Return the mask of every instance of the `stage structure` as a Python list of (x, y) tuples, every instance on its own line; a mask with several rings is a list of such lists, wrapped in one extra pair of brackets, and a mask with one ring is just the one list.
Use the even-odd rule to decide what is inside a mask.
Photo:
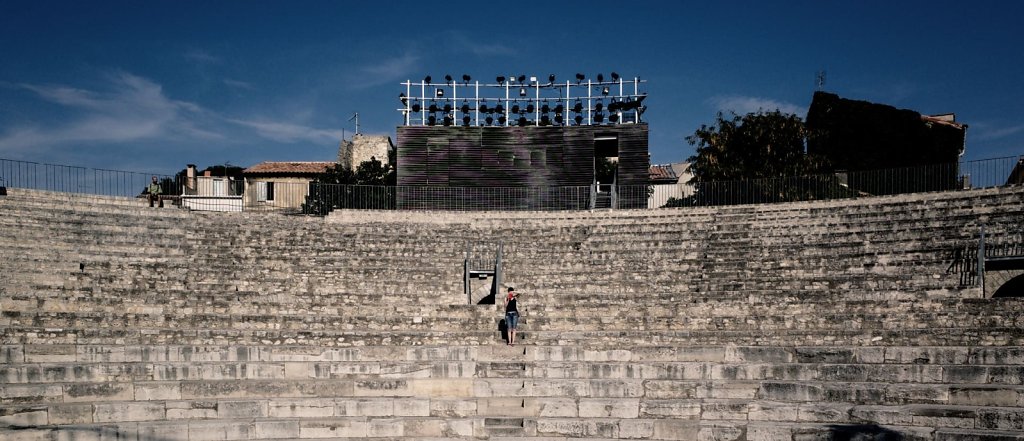
[(442, 201), (460, 200), (469, 209), (571, 209), (608, 207), (625, 208), (646, 208), (648, 177), (648, 126), (643, 121), (647, 92), (641, 88), (646, 82), (636, 77), (629, 80), (613, 72), (607, 77), (599, 73), (594, 80), (578, 73), (573, 80), (558, 82), (553, 74), (544, 81), (525, 75), (496, 76), (494, 83), (481, 83), (464, 74), (459, 81), (448, 74), (437, 84), (430, 75), (418, 82), (404, 81), (405, 91), (399, 94), (403, 123), (397, 129), (398, 208), (433, 209)]

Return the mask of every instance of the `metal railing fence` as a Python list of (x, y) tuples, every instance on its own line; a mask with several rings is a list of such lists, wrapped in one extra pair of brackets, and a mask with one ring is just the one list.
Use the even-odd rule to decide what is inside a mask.
[(129, 197), (140, 197), (156, 175), (164, 195), (176, 205), (195, 210), (230, 211), (265, 211), (323, 215), (338, 209), (410, 210), (582, 210), (606, 208), (628, 209), (773, 203), (860, 197), (931, 191), (948, 191), (1019, 184), (1024, 177), (1024, 155), (982, 160), (883, 170), (840, 172), (807, 176), (729, 181), (679, 183), (666, 185), (604, 185), (552, 187), (512, 187), (372, 186), (310, 183), (284, 179), (236, 179), (201, 177), (191, 180), (167, 175), (91, 168), (0, 159), (0, 186), (71, 193)]

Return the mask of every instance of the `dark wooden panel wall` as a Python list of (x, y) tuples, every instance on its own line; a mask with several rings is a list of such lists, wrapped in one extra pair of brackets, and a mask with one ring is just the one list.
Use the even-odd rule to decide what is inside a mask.
[(588, 186), (593, 182), (595, 137), (618, 137), (619, 185), (646, 185), (648, 180), (648, 126), (644, 123), (606, 126), (548, 127), (484, 127), (402, 126), (397, 129), (397, 156), (398, 186), (514, 187)]

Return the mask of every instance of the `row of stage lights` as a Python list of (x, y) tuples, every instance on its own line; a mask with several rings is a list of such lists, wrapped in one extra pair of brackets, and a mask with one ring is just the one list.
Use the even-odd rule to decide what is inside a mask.
[[(587, 76), (577, 73), (575, 87), (588, 87), (587, 96), (569, 97), (569, 88), (574, 87), (571, 82), (556, 84), (555, 74), (550, 75), (547, 84), (538, 83), (536, 77), (518, 76), (496, 76), (496, 84), (471, 84), (471, 75), (463, 75), (460, 86), (451, 75), (446, 75), (444, 84), (453, 89), (453, 97), (445, 98), (445, 89), (441, 87), (434, 88), (432, 76), (426, 76), (421, 83), (404, 82), (411, 92), (413, 85), (419, 86), (423, 92), (420, 97), (411, 97), (401, 92), (399, 96), (408, 126), (412, 121), (410, 114), (426, 114), (419, 122), (423, 124), (433, 126), (439, 123), (448, 126), (456, 124), (456, 112), (462, 112), (461, 125), (470, 126), (475, 119), (469, 115), (476, 111), (477, 123), (471, 125), (521, 125), (568, 125), (566, 119), (573, 113), (571, 120), (577, 125), (594, 124), (629, 122), (637, 123), (647, 107), (642, 103), (648, 95), (639, 92), (638, 87), (642, 81), (637, 78), (626, 81), (619, 74), (611, 72), (611, 82), (606, 83), (603, 74), (597, 74), (597, 84), (590, 81), (584, 82)], [(479, 87), (492, 88), (506, 88), (505, 97), (479, 98)], [(475, 87), (475, 96), (454, 97), (456, 85), (465, 88)], [(566, 89), (564, 96), (560, 91), (558, 97), (540, 97), (540, 89)], [(623, 84), (633, 84), (633, 94), (622, 94)], [(619, 85), (619, 94), (607, 98), (611, 91), (610, 86)], [(513, 98), (511, 92), (515, 87), (519, 87), (518, 98)], [(529, 97), (528, 88), (534, 88), (537, 97)], [(428, 86), (434, 89), (429, 97), (425, 93)], [(460, 97), (463, 101), (460, 107), (454, 106)], [(488, 106), (488, 100), (498, 101), (496, 105)], [(592, 95), (591, 86), (601, 94)], [(603, 100), (610, 99), (606, 107)], [(520, 105), (519, 100), (525, 101), (525, 105)]]

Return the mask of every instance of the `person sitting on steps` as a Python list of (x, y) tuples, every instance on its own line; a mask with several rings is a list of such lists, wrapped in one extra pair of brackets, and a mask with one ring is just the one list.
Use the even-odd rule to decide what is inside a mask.
[(519, 317), (518, 307), (517, 303), (518, 295), (512, 287), (508, 287), (508, 294), (505, 299), (505, 318), (508, 331), (508, 345), (514, 346), (516, 337), (517, 328)]
[(163, 209), (163, 201), (161, 197), (162, 189), (158, 181), (157, 176), (152, 176), (152, 183), (147, 187), (146, 192), (150, 207), (153, 208), (155, 200), (159, 202), (159, 207)]

